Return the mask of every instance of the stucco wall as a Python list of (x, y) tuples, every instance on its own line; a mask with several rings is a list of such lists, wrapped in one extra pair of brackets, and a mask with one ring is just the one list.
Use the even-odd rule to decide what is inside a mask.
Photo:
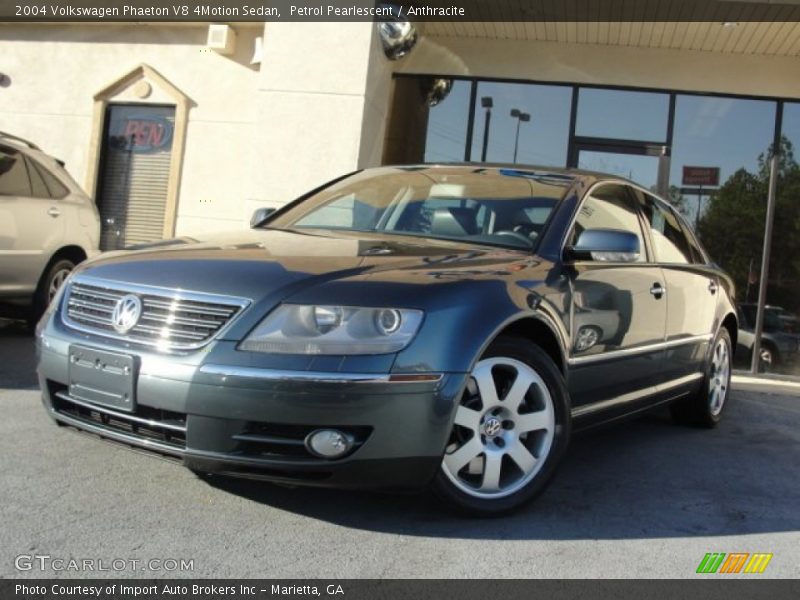
[[(239, 28), (236, 54), (224, 57), (205, 48), (207, 30), (206, 26), (52, 26), (15, 24), (0, 26), (0, 70), (10, 78), (10, 85), (0, 88), (0, 129), (26, 137), (50, 153), (66, 161), (68, 169), (78, 182), (85, 185), (92, 129), (93, 95), (143, 62), (151, 66), (191, 99), (181, 184), (179, 194), (177, 230), (179, 234), (213, 226), (238, 225), (243, 222), (249, 164), (243, 158), (252, 141), (257, 99), (258, 65), (250, 66), (254, 38), (264, 32), (261, 27)], [(147, 102), (163, 100), (156, 89)]]

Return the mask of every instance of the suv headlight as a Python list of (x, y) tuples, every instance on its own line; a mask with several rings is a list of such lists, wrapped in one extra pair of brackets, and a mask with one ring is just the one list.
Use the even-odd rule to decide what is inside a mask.
[(239, 346), (240, 350), (269, 353), (290, 354), (322, 354), (337, 355), (360, 354), (383, 354), (397, 352), (410, 344), (422, 321), (423, 311), (411, 309), (352, 307), (343, 306), (283, 304), (268, 315), (247, 337)]

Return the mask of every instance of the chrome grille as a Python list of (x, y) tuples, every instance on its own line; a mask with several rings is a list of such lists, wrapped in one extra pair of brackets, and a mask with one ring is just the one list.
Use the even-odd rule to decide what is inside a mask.
[[(118, 339), (154, 346), (164, 350), (197, 348), (207, 343), (226, 326), (247, 305), (247, 300), (214, 295), (196, 293), (91, 281), (77, 280), (69, 284), (62, 311), (62, 320), (69, 327)], [(142, 312), (135, 326), (124, 334), (119, 334), (113, 327), (112, 314), (117, 301), (124, 296), (132, 293), (140, 298), (142, 306)]]

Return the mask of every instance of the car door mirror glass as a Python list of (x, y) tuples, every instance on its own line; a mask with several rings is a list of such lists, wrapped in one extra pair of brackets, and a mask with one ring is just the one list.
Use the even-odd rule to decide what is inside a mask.
[(255, 210), (251, 218), (250, 223), (250, 228), (256, 228), (271, 215), (275, 212), (276, 209), (263, 207)]
[(573, 259), (590, 260), (601, 262), (635, 262), (639, 259), (641, 250), (638, 235), (627, 231), (614, 229), (587, 229), (579, 234), (576, 244), (568, 248), (569, 254)]

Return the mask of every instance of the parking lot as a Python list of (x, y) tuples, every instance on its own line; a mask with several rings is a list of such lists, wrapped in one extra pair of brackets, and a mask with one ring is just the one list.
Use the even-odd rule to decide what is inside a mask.
[[(736, 389), (723, 424), (713, 432), (672, 426), (666, 411), (580, 437), (574, 443), (555, 482), (540, 499), (512, 517), (474, 521), (449, 515), (428, 495), (396, 495), (285, 488), (268, 484), (215, 478), (205, 482), (179, 466), (54, 425), (42, 410), (34, 374), (33, 340), (20, 325), (0, 321), (0, 452), (3, 466), (0, 484), (0, 577), (37, 576), (140, 576), (328, 578), (449, 577), (691, 577), (706, 552), (766, 552), (775, 554), (764, 575), (739, 577), (800, 577), (800, 478), (800, 397)], [(46, 555), (68, 559), (184, 559), (193, 561), (193, 571), (170, 572), (135, 569), (102, 573), (16, 571), (15, 556)]]

